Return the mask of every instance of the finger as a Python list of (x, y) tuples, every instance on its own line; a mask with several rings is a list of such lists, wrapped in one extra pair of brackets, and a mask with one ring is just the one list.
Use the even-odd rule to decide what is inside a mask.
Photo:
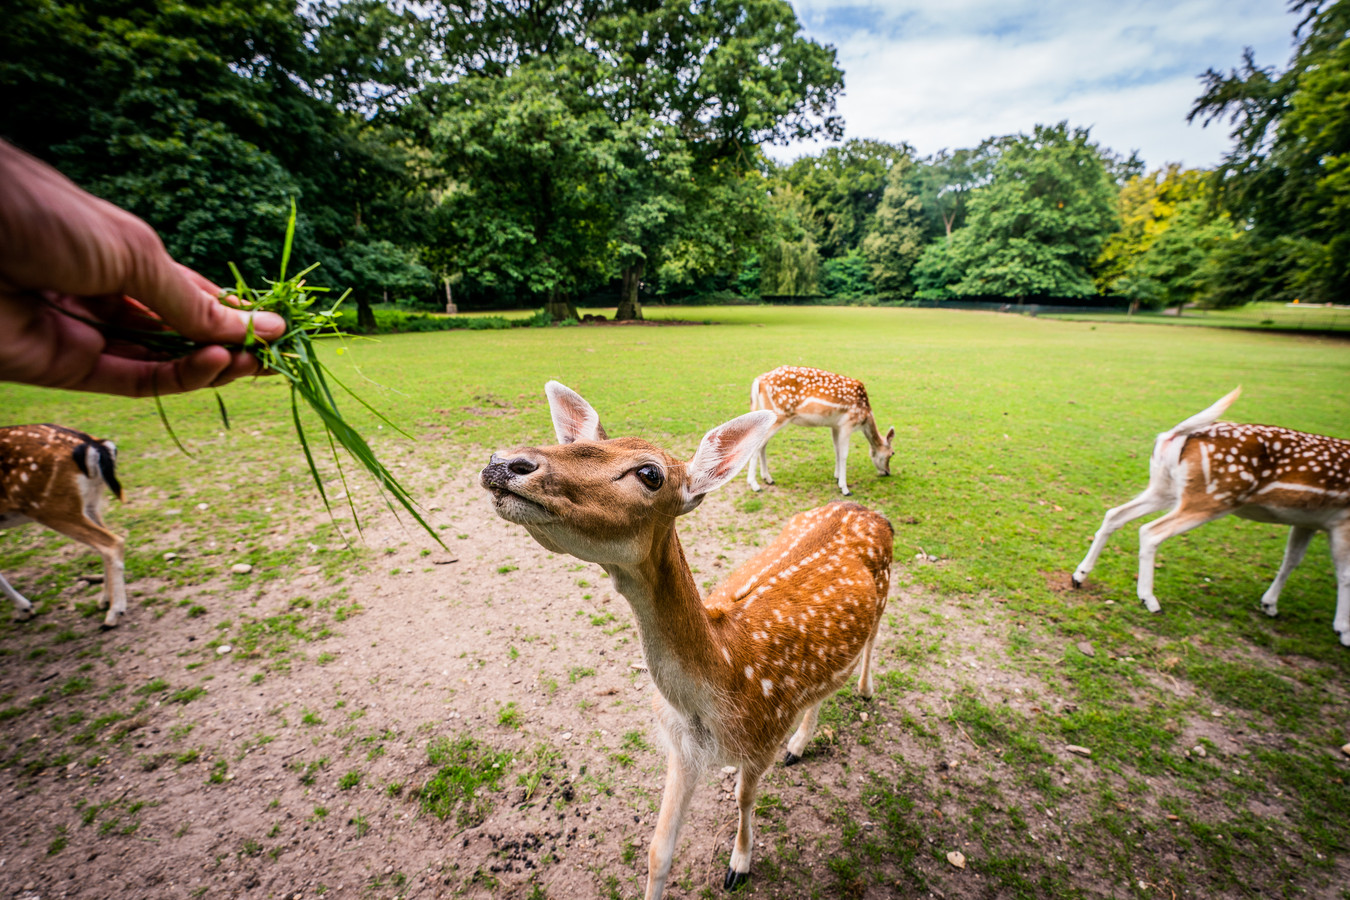
[(249, 352), (241, 351), (234, 353), (229, 365), (211, 384), (212, 387), (219, 387), (239, 378), (254, 376), (276, 374), (268, 370), (265, 370), (261, 362)]
[(181, 359), (163, 362), (153, 362), (108, 355), (102, 355), (84, 380), (69, 386), (74, 389), (137, 397), (174, 394), (209, 386), (230, 368), (234, 355), (224, 347), (212, 345), (201, 349)]
[(140, 264), (133, 266), (126, 292), (152, 309), (182, 335), (196, 341), (237, 345), (246, 339), (252, 319), (254, 333), (265, 340), (273, 340), (285, 332), (285, 322), (274, 313), (249, 313), (223, 305), (218, 301), (219, 289), (198, 273), (172, 260), (155, 234), (150, 230), (148, 239), (140, 231), (131, 246)]

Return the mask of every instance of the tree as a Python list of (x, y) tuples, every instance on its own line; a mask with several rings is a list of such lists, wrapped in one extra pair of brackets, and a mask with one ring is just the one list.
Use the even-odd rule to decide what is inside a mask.
[(350, 286), (357, 303), (359, 329), (368, 332), (375, 331), (376, 323), (370, 303), (373, 298), (387, 299), (391, 292), (399, 299), (428, 292), (434, 288), (435, 283), (432, 273), (417, 261), (416, 254), (401, 248), (386, 240), (349, 243), (344, 249), (344, 260)]
[(775, 217), (770, 199), (772, 186), (762, 171), (763, 157), (757, 150), (754, 155), (758, 167), (745, 172), (737, 164), (720, 164), (709, 167), (700, 178), (691, 181), (685, 200), (685, 208), (661, 254), (657, 278), (662, 291), (686, 288), (719, 273), (725, 280), (734, 280), (741, 288), (762, 286), (760, 275), (746, 271), (746, 267), (761, 268), (757, 250), (768, 235), (777, 235), (781, 223)]
[[(782, 0), (703, 0), (692, 5), (686, 0), (628, 0), (597, 17), (590, 32), (605, 75), (605, 88), (598, 93), (613, 121), (636, 125), (619, 158), (624, 176), (616, 179), (620, 260), (625, 288), (617, 318), (642, 318), (636, 289), (649, 260), (657, 261), (690, 234), (685, 224), (699, 199), (724, 190), (723, 179), (745, 176), (759, 166), (755, 149), (761, 144), (839, 135), (842, 127), (832, 110), (843, 81), (832, 50), (804, 37), (792, 8)], [(725, 217), (718, 215), (710, 222), (698, 223), (704, 233)], [(739, 228), (728, 222), (720, 242)]]
[(875, 290), (870, 277), (871, 265), (862, 249), (853, 249), (844, 255), (826, 260), (821, 264), (820, 289), (827, 296), (859, 297), (874, 294)]
[(863, 250), (871, 263), (871, 282), (878, 292), (907, 299), (913, 294), (911, 272), (923, 249), (924, 224), (921, 200), (909, 185), (910, 171), (914, 165), (908, 157), (904, 157), (891, 166), (886, 187), (875, 217), (875, 224), (863, 243)]
[(554, 320), (577, 318), (574, 295), (605, 278), (606, 251), (614, 212), (604, 188), (613, 164), (615, 127), (591, 95), (593, 60), (583, 53), (568, 51), (564, 58), (529, 60), (500, 77), (466, 77), (457, 82), (445, 112), (433, 126), (432, 135), (453, 180), (441, 203), (442, 245), (433, 256), (448, 270), (461, 271), (466, 287), (543, 295)]
[(1000, 150), (989, 184), (971, 195), (966, 226), (953, 234), (943, 266), (926, 265), (925, 278), (942, 268), (960, 273), (960, 279), (946, 288), (956, 296), (1040, 297), (1087, 297), (1096, 293), (1089, 270), (1108, 236), (1118, 227), (1114, 188), (1097, 147), (1089, 142), (1089, 131), (1061, 123), (1055, 126), (1036, 126), (1032, 134), (1008, 139)]
[(344, 5), (313, 3), (297, 8), (277, 0), (219, 0), (183, 5), (106, 0), (78, 4), (56, 0), (19, 0), (6, 11), (6, 27), (0, 33), (0, 133), (58, 167), (82, 186), (142, 216), (159, 231), (173, 255), (221, 283), (233, 282), (226, 264), (234, 260), (251, 280), (274, 272), (291, 198), (300, 208), (295, 249), (296, 258), (325, 262), (322, 278), (341, 281), (341, 246), (356, 230), (409, 232), (410, 182), (380, 122), (418, 82), (416, 72), (390, 62), (396, 47), (404, 60), (419, 56), (412, 48), (420, 32), (411, 13), (396, 14), (374, 0)]
[(967, 204), (972, 191), (988, 182), (995, 158), (996, 141), (986, 141), (976, 148), (951, 151), (944, 149), (924, 160), (912, 169), (911, 180), (919, 196), (925, 213), (933, 217), (947, 240), (964, 224)]
[(1134, 176), (1122, 187), (1119, 198), (1123, 227), (1107, 239), (1097, 263), (1097, 284), (1103, 293), (1115, 293), (1130, 298), (1132, 310), (1138, 307), (1182, 306), (1195, 299), (1206, 289), (1207, 260), (1237, 233), (1227, 215), (1212, 209), (1209, 199), (1209, 173), (1201, 170), (1185, 170), (1174, 164), (1145, 176)]
[(812, 211), (810, 223), (823, 255), (828, 258), (840, 257), (860, 247), (872, 226), (874, 217), (888, 184), (888, 174), (899, 161), (911, 159), (913, 150), (908, 145), (869, 140), (851, 139), (839, 147), (826, 148), (819, 156), (806, 156), (796, 160), (781, 176), (807, 199)]
[[(707, 200), (721, 195), (741, 206), (745, 196), (730, 182), (758, 176), (759, 144), (840, 132), (832, 106), (843, 81), (831, 50), (804, 38), (790, 6), (782, 0), (624, 0), (574, 0), (552, 4), (517, 3), (445, 5), (446, 39), (475, 64), (436, 91), (436, 133), (453, 208), (487, 220), (482, 234), (450, 230), (456, 249), (434, 255), (461, 262), (467, 283), (508, 285), (555, 296), (619, 273), (622, 288), (618, 317), (641, 318), (638, 288), (648, 272), (658, 269), (691, 277), (701, 260), (741, 259), (748, 252), (743, 243), (732, 255), (724, 250), (744, 228)], [(527, 259), (515, 262), (511, 253), (524, 248)], [(704, 251), (690, 246), (693, 239), (709, 243)]]
[(776, 213), (776, 228), (764, 241), (759, 253), (761, 268), (761, 293), (767, 295), (802, 296), (815, 294), (818, 289), (820, 259), (814, 238), (803, 225), (803, 219), (810, 213), (805, 200), (787, 184), (772, 193), (771, 204)]
[(1243, 278), (1252, 275), (1251, 254), (1264, 251), (1282, 264), (1279, 270), (1264, 269), (1275, 283), (1262, 292), (1285, 296), (1301, 294), (1305, 299), (1332, 300), (1350, 296), (1350, 111), (1350, 4), (1320, 0), (1292, 0), (1290, 9), (1303, 14), (1295, 33), (1297, 47), (1285, 72), (1257, 66), (1250, 48), (1244, 53), (1242, 67), (1225, 74), (1212, 69), (1204, 74), (1205, 89), (1188, 116), (1207, 124), (1228, 118), (1233, 145), (1214, 175), (1219, 200), (1236, 220), (1252, 227), (1240, 253), (1224, 255), (1242, 269)]

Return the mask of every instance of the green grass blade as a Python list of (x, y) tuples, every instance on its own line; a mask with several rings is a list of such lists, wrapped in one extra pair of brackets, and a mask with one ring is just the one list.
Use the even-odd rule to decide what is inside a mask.
[(225, 429), (230, 431), (230, 426), (228, 414), (222, 395), (217, 389), (214, 393), (218, 408)]
[(286, 270), (288, 266), (293, 243), (297, 213), (295, 201), (292, 197), (290, 205), (290, 212), (285, 235), (279, 281), (286, 282)]

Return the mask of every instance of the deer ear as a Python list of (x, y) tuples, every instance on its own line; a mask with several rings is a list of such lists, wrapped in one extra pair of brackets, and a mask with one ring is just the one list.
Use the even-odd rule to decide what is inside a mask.
[(894, 436), (895, 436), (895, 427), (890, 427), (887, 432), (885, 438), (885, 443), (888, 447), (892, 446)]
[(778, 416), (767, 409), (745, 414), (711, 430), (705, 434), (693, 458), (686, 465), (686, 478), (683, 490), (685, 506), (681, 513), (690, 511), (700, 503), (704, 495), (731, 480), (764, 442)]
[(606, 440), (607, 436), (602, 426), (597, 412), (580, 395), (556, 381), (548, 381), (545, 389), (556, 434), (560, 445), (580, 441), (597, 441)]

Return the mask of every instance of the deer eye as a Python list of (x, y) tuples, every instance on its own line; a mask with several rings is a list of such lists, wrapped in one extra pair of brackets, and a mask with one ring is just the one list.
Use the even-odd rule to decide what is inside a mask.
[(645, 487), (653, 491), (658, 490), (664, 483), (665, 479), (664, 472), (656, 465), (648, 464), (642, 466), (635, 470), (635, 474)]

